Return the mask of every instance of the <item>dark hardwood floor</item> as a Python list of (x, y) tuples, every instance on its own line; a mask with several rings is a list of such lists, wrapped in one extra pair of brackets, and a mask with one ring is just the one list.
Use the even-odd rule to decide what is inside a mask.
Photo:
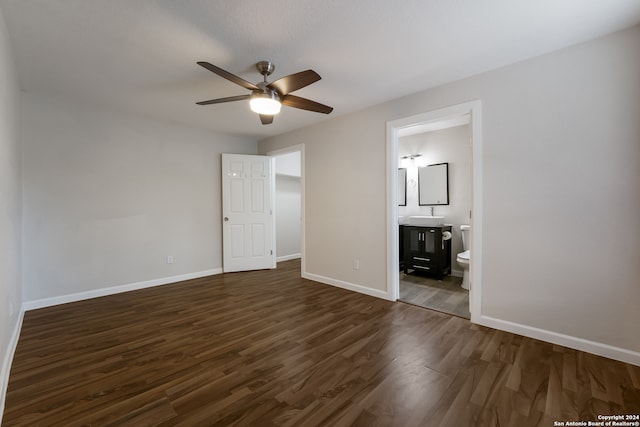
[(11, 370), (3, 426), (351, 426), (553, 426), (555, 421), (595, 421), (599, 415), (640, 413), (640, 367), (634, 366), (512, 334), (474, 325), (462, 318), (399, 303), (393, 303), (299, 278), (299, 261), (288, 261), (271, 271), (225, 274), (27, 312)]

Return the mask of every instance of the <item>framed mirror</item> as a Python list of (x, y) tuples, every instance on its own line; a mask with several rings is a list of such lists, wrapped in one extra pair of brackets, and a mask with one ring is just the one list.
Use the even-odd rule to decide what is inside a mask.
[(419, 206), (449, 205), (448, 163), (440, 163), (438, 164), (433, 164), (418, 168), (418, 182)]
[(398, 206), (406, 206), (407, 202), (406, 182), (407, 172), (407, 168), (398, 168)]

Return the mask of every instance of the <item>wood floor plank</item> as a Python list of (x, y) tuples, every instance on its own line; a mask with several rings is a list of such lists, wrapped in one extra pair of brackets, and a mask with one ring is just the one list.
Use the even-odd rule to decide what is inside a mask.
[[(555, 420), (595, 420), (598, 414), (640, 413), (640, 367), (472, 324), (466, 319), (405, 304), (391, 302), (301, 279), (299, 260), (279, 264), (277, 269), (214, 276), (26, 312), (11, 371), (2, 426), (309, 426), (519, 426), (551, 426)], [(458, 296), (437, 297), (440, 306), (457, 304)]]

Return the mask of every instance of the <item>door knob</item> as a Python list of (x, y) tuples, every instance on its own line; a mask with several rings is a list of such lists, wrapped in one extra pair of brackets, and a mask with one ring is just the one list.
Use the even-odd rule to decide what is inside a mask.
[(224, 217), (224, 221), (226, 222), (230, 219), (228, 217)]

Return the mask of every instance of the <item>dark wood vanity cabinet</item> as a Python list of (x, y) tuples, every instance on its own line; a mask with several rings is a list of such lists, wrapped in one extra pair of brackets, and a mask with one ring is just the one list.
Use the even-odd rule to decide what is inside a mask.
[(403, 266), (405, 274), (409, 274), (410, 270), (431, 274), (440, 277), (447, 275), (451, 273), (451, 240), (443, 240), (443, 233), (446, 231), (451, 232), (452, 226), (435, 226), (431, 227), (421, 226), (408, 226), (406, 225), (402, 227), (403, 239)]
[(399, 269), (402, 270), (404, 269), (404, 225), (399, 225)]

